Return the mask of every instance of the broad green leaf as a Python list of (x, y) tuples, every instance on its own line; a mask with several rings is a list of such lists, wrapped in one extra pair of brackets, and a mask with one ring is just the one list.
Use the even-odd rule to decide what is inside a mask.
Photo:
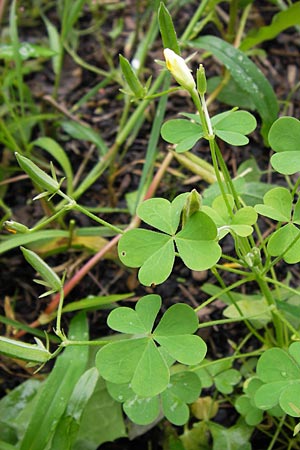
[(242, 395), (237, 398), (237, 399), (235, 403), (235, 407), (239, 414), (244, 417), (244, 418), (246, 422), (249, 426), (255, 426), (262, 422), (263, 418), (263, 411), (258, 408), (252, 404), (251, 399), (246, 395)]
[(182, 303), (178, 303), (171, 306), (164, 314), (158, 325), (153, 332), (155, 337), (164, 336), (173, 336), (187, 334), (191, 334), (195, 332), (198, 328), (198, 319), (196, 314), (193, 309), (188, 305)]
[(291, 223), (289, 223), (279, 229), (272, 234), (268, 242), (267, 247), (269, 254), (274, 257), (282, 255), (283, 259), (289, 264), (293, 264), (300, 261), (300, 230), (296, 226)]
[(141, 298), (136, 305), (136, 309), (134, 310), (128, 307), (121, 307), (117, 308), (110, 313), (107, 322), (110, 328), (117, 331), (125, 333), (139, 334), (150, 333), (152, 329), (155, 319), (161, 307), (161, 299), (159, 295), (150, 294)]
[(230, 318), (237, 318), (241, 317), (248, 318), (255, 328), (259, 329), (264, 327), (266, 324), (271, 322), (272, 317), (270, 312), (269, 307), (265, 299), (256, 300), (245, 298), (238, 301), (237, 304), (239, 311), (234, 304), (229, 305), (223, 312), (224, 316)]
[(293, 152), (291, 151), (298, 152), (299, 150), (300, 128), (300, 121), (293, 117), (281, 117), (274, 122), (269, 132), (269, 142), (272, 149), (276, 152), (287, 152), (285, 151)]
[(187, 423), (189, 418), (189, 409), (185, 402), (170, 392), (166, 391), (162, 393), (162, 405), (163, 411), (167, 419), (172, 423), (178, 426), (183, 425)]
[(287, 188), (281, 187), (277, 187), (267, 192), (264, 196), (264, 204), (259, 204), (255, 206), (255, 210), (259, 213), (274, 220), (285, 222), (289, 221), (291, 217), (292, 201), (293, 201), (292, 196), (290, 192)]
[(275, 94), (270, 84), (263, 74), (256, 66), (244, 53), (218, 37), (208, 35), (196, 39), (189, 43), (191, 47), (204, 49), (210, 52), (224, 64), (230, 72), (235, 81), (241, 89), (251, 95), (252, 102), (259, 113), (263, 121), (263, 125), (262, 132), (265, 138), (272, 123), (276, 120), (278, 112), (278, 102)]
[(174, 264), (175, 255), (174, 244), (172, 238), (168, 238), (170, 239), (158, 250), (149, 257), (144, 263), (141, 267), (138, 274), (139, 281), (146, 286), (150, 286), (160, 284), (164, 282), (170, 275)]
[(155, 339), (174, 359), (183, 364), (192, 365), (198, 364), (203, 360), (205, 356), (207, 351), (207, 347), (204, 341), (199, 336), (193, 335), (160, 336), (155, 335)]
[(169, 369), (165, 361), (153, 341), (150, 338), (147, 342), (147, 346), (144, 348), (139, 361), (134, 372), (131, 382), (131, 386), (134, 392), (140, 396), (147, 397), (152, 397), (165, 390), (168, 384), (170, 376)]
[[(255, 110), (255, 105), (251, 97), (250, 93), (246, 92), (247, 91), (241, 89), (237, 82), (231, 77), (229, 81), (222, 89), (217, 96), (218, 100), (230, 106), (237, 106), (237, 105), (241, 108), (245, 108), (249, 110)], [(210, 94), (212, 92), (219, 87), (223, 79), (219, 76), (208, 78), (207, 83), (207, 89)]]
[(274, 169), (280, 173), (290, 175), (299, 171), (300, 169), (300, 155), (299, 151), (300, 129), (300, 122), (296, 118), (290, 117), (282, 117), (275, 121), (270, 130), (268, 138), (271, 148), (277, 153), (271, 156), (271, 163)]
[(249, 141), (249, 139), (245, 136), (239, 133), (223, 130), (216, 130), (215, 133), (217, 136), (225, 142), (231, 145), (240, 146), (246, 145)]
[(135, 423), (139, 425), (146, 425), (152, 423), (156, 419), (159, 414), (160, 406), (158, 397), (140, 397), (136, 395), (135, 397), (129, 399), (124, 403), (123, 407), (124, 411), (131, 420)]
[(284, 390), (280, 396), (279, 403), (281, 407), (286, 414), (288, 414), (293, 417), (300, 417), (300, 379), (299, 379), (297, 384), (291, 384)]
[(268, 410), (274, 407), (279, 404), (279, 400), (281, 395), (287, 387), (287, 381), (276, 381), (264, 384), (257, 390), (254, 396), (254, 402), (257, 407), (262, 410)]
[(212, 422), (209, 423), (209, 428), (212, 434), (213, 440), (213, 445), (212, 450), (251, 450), (252, 446), (249, 440), (253, 431), (253, 427), (251, 427), (244, 423), (244, 421), (240, 421), (230, 428), (226, 428), (216, 423)]
[(150, 294), (142, 297), (137, 303), (135, 309), (141, 321), (145, 327), (148, 332), (151, 332), (157, 315), (161, 307), (161, 296), (154, 294)]
[(215, 123), (214, 129), (217, 136), (222, 139), (226, 142), (232, 145), (244, 145), (248, 143), (249, 139), (244, 135), (251, 133), (255, 129), (256, 125), (256, 121), (253, 115), (245, 111), (230, 111), (229, 113), (221, 118), (216, 117), (215, 121), (211, 123)]
[(188, 220), (186, 226), (174, 237), (179, 254), (186, 266), (193, 270), (204, 270), (210, 268), (217, 263), (221, 255), (221, 249), (217, 242), (214, 240), (217, 235), (217, 230), (215, 225), (211, 218), (206, 214), (200, 211), (193, 214)]
[(146, 336), (145, 338), (125, 340), (114, 342), (108, 344), (98, 351), (96, 358), (96, 366), (98, 369), (100, 374), (104, 379), (117, 384), (127, 383), (131, 382), (133, 376), (137, 366), (143, 353), (147, 347), (149, 339)]
[(201, 125), (184, 119), (173, 119), (164, 123), (161, 129), (161, 134), (164, 140), (173, 144), (178, 144), (179, 148), (179, 151), (177, 146), (175, 150), (181, 152), (188, 150), (193, 147), (196, 142), (203, 137), (203, 131)]
[(257, 28), (252, 30), (245, 38), (242, 42), (240, 46), (241, 50), (245, 51), (256, 45), (276, 37), (284, 30), (286, 29), (300, 24), (300, 2), (297, 2), (286, 9), (273, 16), (272, 23), (269, 25)]
[[(46, 448), (46, 444), (50, 441), (57, 425), (67, 405), (73, 390), (78, 380), (84, 371), (88, 360), (88, 346), (69, 346), (57, 359), (55, 365), (43, 386), (30, 421), (25, 434), (20, 444), (20, 450), (38, 450)], [(69, 331), (69, 339), (76, 340), (84, 340), (88, 339), (87, 326), (85, 315), (81, 313), (73, 318)]]
[(161, 233), (143, 229), (134, 229), (126, 232), (121, 238), (118, 245), (118, 251), (120, 259), (127, 267), (139, 267), (154, 253), (158, 251), (171, 240), (170, 236)]
[(99, 378), (93, 393), (86, 406), (81, 417), (80, 426), (77, 437), (77, 440), (72, 450), (86, 450), (91, 448), (96, 450), (102, 443), (112, 441), (121, 437), (125, 437), (127, 433), (120, 404), (115, 401), (108, 393), (103, 379)]
[(140, 204), (137, 209), (137, 215), (146, 223), (156, 228), (161, 231), (171, 235), (175, 233), (178, 227), (180, 218), (180, 212), (178, 215), (177, 225), (176, 222), (172, 227), (172, 214), (171, 203), (167, 200), (163, 198), (153, 198), (148, 200), (147, 200)]
[(186, 371), (182, 371), (174, 374), (171, 376), (170, 383), (167, 390), (182, 400), (187, 403), (191, 403), (197, 400), (200, 394), (201, 388), (201, 383), (198, 376), (193, 372)]
[[(264, 383), (279, 382), (283, 382), (287, 383), (291, 380), (300, 380), (300, 366), (299, 362), (296, 362), (292, 356), (286, 351), (280, 348), (271, 348), (264, 352), (258, 361), (257, 366), (257, 375)], [(299, 351), (299, 344), (296, 349)]]
[(241, 379), (241, 375), (240, 372), (235, 369), (229, 369), (223, 372), (222, 372), (215, 377), (215, 384), (218, 391), (224, 394), (229, 394), (233, 392), (233, 387), (237, 384), (238, 384)]

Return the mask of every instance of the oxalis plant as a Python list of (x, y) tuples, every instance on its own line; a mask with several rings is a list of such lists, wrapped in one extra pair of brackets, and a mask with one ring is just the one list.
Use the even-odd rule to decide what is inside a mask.
[[(136, 214), (148, 227), (132, 228), (125, 231), (92, 214), (62, 189), (62, 180), (58, 181), (53, 170), (50, 176), (28, 158), (17, 152), (16, 158), (20, 166), (43, 192), (38, 197), (61, 196), (61, 206), (59, 211), (37, 227), (45, 226), (64, 212), (75, 209), (121, 236), (118, 246), (119, 259), (126, 267), (137, 268), (140, 283), (153, 288), (167, 280), (172, 272), (175, 258), (179, 258), (186, 267), (196, 271), (211, 270), (220, 286), (206, 284), (203, 289), (210, 297), (195, 309), (184, 303), (176, 303), (160, 315), (163, 298), (154, 293), (141, 297), (134, 308), (118, 306), (108, 314), (107, 325), (117, 334), (98, 341), (89, 341), (86, 320), (78, 315), (73, 320), (67, 337), (61, 325), (61, 317), (64, 310), (64, 282), (36, 253), (24, 247), (20, 248), (26, 260), (41, 276), (40, 282), (48, 289), (44, 295), (58, 293), (60, 297), (56, 320), (55, 333), (58, 340), (57, 350), (50, 352), (48, 343), (36, 338), (36, 344), (29, 344), (4, 337), (0, 338), (0, 351), (5, 355), (26, 360), (41, 367), (48, 361), (58, 356), (55, 366), (31, 410), (31, 418), (18, 443), (19, 450), (74, 448), (82, 415), (100, 379), (105, 381), (105, 389), (113, 400), (121, 404), (129, 419), (139, 425), (148, 425), (165, 416), (172, 424), (186, 426), (176, 449), (210, 448), (209, 439), (221, 446), (230, 441), (228, 448), (251, 448), (249, 440), (255, 427), (260, 427), (267, 416), (276, 429), (268, 448), (273, 448), (276, 440), (286, 438), (289, 448), (299, 448), (300, 376), (299, 291), (291, 286), (288, 278), (282, 282), (277, 278), (276, 267), (279, 262), (294, 264), (300, 262), (300, 202), (298, 196), (299, 179), (289, 177), (300, 171), (300, 122), (293, 117), (283, 117), (275, 121), (267, 132), (267, 140), (274, 152), (270, 161), (274, 171), (287, 177), (287, 186), (267, 187), (261, 201), (248, 204), (239, 189), (248, 174), (235, 179), (231, 177), (218, 144), (219, 139), (232, 146), (243, 146), (249, 142), (247, 135), (257, 127), (253, 114), (235, 108), (210, 117), (205, 97), (207, 85), (204, 67), (200, 64), (195, 79), (181, 55), (171, 18), (162, 4), (160, 17), (166, 67), (178, 84), (191, 98), (195, 107), (195, 113), (181, 113), (182, 118), (169, 120), (162, 125), (161, 136), (179, 153), (188, 152), (200, 140), (208, 141), (216, 184), (201, 195), (195, 190), (178, 195), (170, 201), (163, 198), (152, 198), (138, 204)], [(233, 352), (231, 356), (214, 361), (207, 358), (207, 344), (197, 333), (201, 328), (243, 321), (248, 332), (240, 344), (232, 343)], [(226, 431), (212, 420), (223, 401), (230, 401), (241, 418)], [(142, 86), (126, 59), (121, 56), (120, 64), (131, 93), (137, 98), (147, 97), (147, 86)], [(225, 302), (224, 318), (199, 324), (198, 311), (220, 298)], [(274, 231), (265, 238), (257, 221), (260, 215), (271, 219), (277, 224)], [(5, 227), (17, 233), (32, 233), (24, 224), (8, 221)], [(227, 235), (233, 240), (235, 253), (228, 255), (222, 249), (223, 240)], [(234, 273), (237, 281), (227, 286), (222, 275), (226, 272)], [(251, 337), (256, 337), (257, 348), (250, 352), (243, 351)], [(92, 364), (88, 364), (87, 346), (96, 347), (96, 353)], [(201, 395), (204, 389), (211, 389), (215, 387), (214, 396)], [(198, 421), (189, 428), (190, 409)], [(251, 294), (239, 294), (241, 285)]]

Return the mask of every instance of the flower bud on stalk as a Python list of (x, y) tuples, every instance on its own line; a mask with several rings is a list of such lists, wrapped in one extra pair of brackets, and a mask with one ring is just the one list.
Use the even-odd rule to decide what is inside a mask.
[(167, 69), (169, 70), (175, 79), (178, 83), (180, 85), (184, 88), (190, 92), (194, 91), (196, 87), (195, 81), (191, 72), (186, 63), (184, 59), (174, 52), (173, 50), (166, 48), (164, 51), (164, 55), (166, 62)]

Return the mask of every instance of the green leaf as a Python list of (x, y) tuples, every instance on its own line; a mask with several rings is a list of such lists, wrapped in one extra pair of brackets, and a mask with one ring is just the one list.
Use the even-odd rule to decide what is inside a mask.
[[(84, 371), (88, 360), (88, 346), (70, 346), (64, 350), (63, 354), (57, 358), (55, 365), (43, 386), (43, 390), (40, 394), (30, 421), (20, 445), (20, 450), (38, 450), (46, 448), (46, 444), (50, 441), (57, 425), (67, 405), (73, 390), (78, 380)], [(76, 340), (84, 340), (88, 339), (87, 324), (84, 314), (79, 314), (72, 320), (69, 331), (69, 339)]]
[(130, 267), (139, 267), (154, 253), (158, 251), (170, 241), (171, 237), (164, 234), (153, 231), (142, 229), (134, 229), (126, 232), (121, 238), (118, 245), (118, 252), (121, 262)]
[(283, 222), (287, 222), (291, 219), (292, 200), (293, 202), (292, 196), (290, 192), (287, 188), (281, 187), (277, 187), (267, 192), (264, 196), (264, 205), (260, 204), (255, 206), (255, 210), (259, 213), (274, 220)]
[(221, 248), (215, 240), (217, 235), (217, 230), (215, 225), (211, 218), (206, 214), (200, 211), (193, 214), (188, 220), (185, 227), (174, 237), (179, 254), (186, 266), (193, 270), (205, 270), (215, 265), (221, 256)]
[[(29, 43), (30, 42), (24, 42), (20, 44), (18, 50), (21, 60), (25, 60), (33, 58), (39, 58), (48, 59), (55, 55), (54, 51), (46, 47), (41, 46)], [(0, 45), (0, 59), (3, 59), (7, 61), (14, 61), (14, 51), (12, 45)]]
[(237, 303), (239, 310), (237, 308), (234, 304), (229, 305), (223, 312), (224, 316), (228, 318), (248, 318), (255, 328), (260, 329), (264, 327), (271, 322), (272, 318), (268, 305), (265, 299), (255, 300), (250, 297), (248, 299), (247, 297), (239, 300)]
[(70, 398), (69, 402), (64, 414), (57, 425), (51, 444), (50, 450), (55, 450), (62, 447), (65, 450), (71, 450), (78, 434), (82, 413), (93, 393), (99, 376), (98, 372), (96, 368), (91, 368), (82, 375), (78, 381)]
[(281, 255), (285, 262), (289, 264), (294, 264), (300, 261), (300, 231), (293, 223), (288, 223), (273, 233), (270, 238), (267, 245), (267, 249), (270, 255), (275, 257)]
[(205, 343), (199, 336), (193, 335), (180, 335), (178, 336), (155, 336), (155, 340), (176, 360), (182, 364), (193, 365), (200, 363), (204, 358), (207, 351), (207, 347)]
[(135, 339), (119, 341), (110, 343), (98, 351), (96, 358), (96, 366), (104, 379), (117, 384), (127, 383), (131, 382), (134, 372), (142, 354), (147, 346), (149, 338), (145, 337), (146, 338), (135, 338)]
[(159, 401), (158, 397), (142, 397), (136, 396), (125, 401), (123, 407), (124, 411), (133, 422), (139, 425), (146, 425), (152, 423), (156, 419), (159, 414), (160, 408)]
[(169, 369), (166, 363), (158, 349), (152, 340), (149, 339), (137, 365), (131, 383), (133, 391), (139, 395), (145, 397), (152, 397), (160, 393), (167, 387), (170, 376)]
[(227, 67), (235, 81), (241, 89), (251, 95), (252, 102), (259, 113), (263, 121), (262, 134), (266, 139), (268, 131), (272, 124), (277, 119), (278, 109), (278, 102), (275, 94), (270, 84), (260, 70), (256, 66), (244, 53), (218, 37), (208, 35), (196, 39), (189, 43), (191, 47), (204, 49), (210, 52), (215, 56)]
[(55, 26), (44, 16), (43, 15), (43, 19), (44, 21), (46, 26), (49, 39), (49, 41), (50, 49), (53, 51), (54, 55), (52, 58), (52, 62), (53, 70), (56, 75), (58, 75), (61, 68), (61, 64), (60, 64), (63, 51), (63, 46), (61, 41), (60, 36)]
[[(263, 410), (271, 408), (279, 404), (286, 413), (296, 416), (300, 416), (300, 409), (297, 413), (297, 396), (300, 386), (300, 359), (299, 357), (300, 343), (295, 341), (289, 348), (288, 352), (280, 348), (274, 348), (266, 350), (259, 359), (257, 365), (257, 374), (259, 378), (264, 384), (256, 390), (254, 400), (257, 407)], [(295, 407), (289, 402), (293, 398), (296, 400)], [(294, 391), (294, 397), (291, 395)]]
[(160, 31), (164, 48), (168, 48), (172, 50), (180, 56), (180, 49), (178, 43), (175, 29), (173, 23), (172, 18), (168, 10), (163, 2), (161, 2), (158, 11), (158, 19)]
[(174, 263), (175, 255), (174, 244), (172, 239), (169, 239), (163, 246), (149, 257), (141, 267), (139, 271), (138, 277), (140, 282), (146, 286), (153, 286), (164, 282), (171, 274)]
[(196, 142), (202, 138), (204, 133), (201, 125), (184, 119), (171, 119), (163, 124), (161, 131), (161, 135), (163, 139), (172, 144), (176, 144), (176, 151), (180, 153), (186, 151), (190, 149), (194, 146)]
[(125, 333), (139, 334), (150, 333), (153, 327), (157, 315), (161, 306), (161, 299), (160, 295), (150, 294), (145, 296), (144, 296), (137, 302), (135, 310), (127, 307), (118, 307), (110, 313), (107, 322), (111, 329)]
[(185, 194), (180, 205), (176, 204), (179, 202), (175, 202), (175, 206), (167, 200), (162, 198), (153, 198), (145, 201), (140, 204), (137, 209), (137, 215), (146, 223), (156, 228), (161, 231), (171, 235), (175, 233), (178, 227), (180, 219), (180, 214), (184, 204), (186, 195)]
[(188, 305), (179, 303), (171, 306), (164, 314), (158, 325), (154, 330), (154, 334), (156, 337), (161, 336), (173, 336), (194, 333), (198, 328), (198, 319), (196, 314), (193, 309)]
[(212, 120), (212, 124), (215, 124), (214, 129), (216, 135), (223, 140), (228, 143), (232, 145), (244, 145), (248, 143), (249, 139), (244, 135), (251, 133), (256, 127), (256, 120), (253, 115), (246, 111), (231, 111), (223, 118), (218, 118), (218, 116), (222, 116), (223, 113), (214, 117)]
[(215, 384), (218, 391), (224, 394), (229, 394), (233, 392), (233, 387), (237, 384), (238, 384), (241, 379), (241, 375), (240, 372), (235, 369), (229, 369), (222, 372), (215, 377)]
[(92, 128), (73, 121), (61, 121), (60, 124), (65, 132), (74, 138), (79, 140), (83, 140), (91, 142), (95, 144), (99, 151), (102, 156), (108, 152), (108, 148), (104, 141), (98, 132)]
[[(237, 82), (232, 78), (230, 78), (229, 82), (223, 87), (217, 96), (218, 100), (230, 106), (237, 106), (237, 105), (241, 108), (245, 108), (249, 110), (255, 110), (255, 105), (252, 100), (251, 94), (241, 89)], [(222, 79), (219, 75), (208, 79), (207, 82), (207, 88), (209, 93), (213, 92), (216, 89), (221, 85)]]
[(91, 449), (96, 450), (102, 443), (111, 441), (126, 436), (126, 428), (124, 422), (120, 405), (108, 393), (105, 382), (102, 378), (99, 378), (92, 396), (90, 397), (81, 417), (80, 426), (77, 437), (77, 440), (72, 450), (84, 450)]
[(251, 31), (245, 38), (240, 45), (240, 49), (244, 51), (248, 50), (256, 45), (276, 37), (284, 30), (286, 29), (300, 24), (300, 2), (296, 2), (295, 4), (273, 16), (272, 22), (270, 25), (251, 30)]
[(293, 417), (300, 417), (300, 378), (297, 384), (290, 384), (281, 394), (279, 403), (281, 407), (286, 414), (288, 414)]
[(67, 180), (67, 194), (71, 194), (73, 189), (72, 185), (73, 181), (73, 172), (71, 164), (69, 159), (66, 153), (60, 145), (56, 141), (51, 138), (47, 137), (42, 137), (32, 142), (31, 145), (40, 147), (45, 150), (53, 156), (61, 166), (63, 170)]
[(242, 395), (237, 398), (237, 399), (235, 403), (235, 407), (239, 414), (243, 416), (246, 422), (249, 426), (255, 426), (262, 422), (263, 418), (263, 411), (258, 408), (257, 407), (252, 405), (251, 400), (248, 395)]
[(282, 117), (275, 121), (270, 130), (268, 138), (271, 148), (277, 153), (271, 156), (271, 163), (274, 169), (280, 173), (287, 175), (294, 174), (300, 170), (300, 155), (299, 150), (300, 128), (300, 121), (292, 117)]
[(249, 441), (253, 430), (253, 428), (245, 424), (244, 421), (240, 421), (230, 428), (226, 428), (216, 423), (212, 422), (209, 423), (209, 430), (211, 431), (213, 439), (213, 445), (212, 450), (251, 450), (252, 447)]

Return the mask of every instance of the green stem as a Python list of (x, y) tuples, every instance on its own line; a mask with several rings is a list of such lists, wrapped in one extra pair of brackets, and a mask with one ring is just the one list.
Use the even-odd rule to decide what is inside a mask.
[(193, 15), (187, 27), (180, 40), (183, 41), (189, 39), (190, 35), (193, 31), (194, 28), (197, 24), (200, 18), (203, 14), (210, 1), (211, 0), (202, 0), (197, 10)]
[(98, 223), (99, 223), (104, 226), (107, 227), (113, 231), (117, 234), (124, 234), (124, 230), (120, 229), (122, 228), (117, 227), (102, 219), (97, 216), (89, 211), (84, 207), (80, 205), (76, 204), (74, 204), (76, 205), (72, 208), (84, 214), (90, 218)]

